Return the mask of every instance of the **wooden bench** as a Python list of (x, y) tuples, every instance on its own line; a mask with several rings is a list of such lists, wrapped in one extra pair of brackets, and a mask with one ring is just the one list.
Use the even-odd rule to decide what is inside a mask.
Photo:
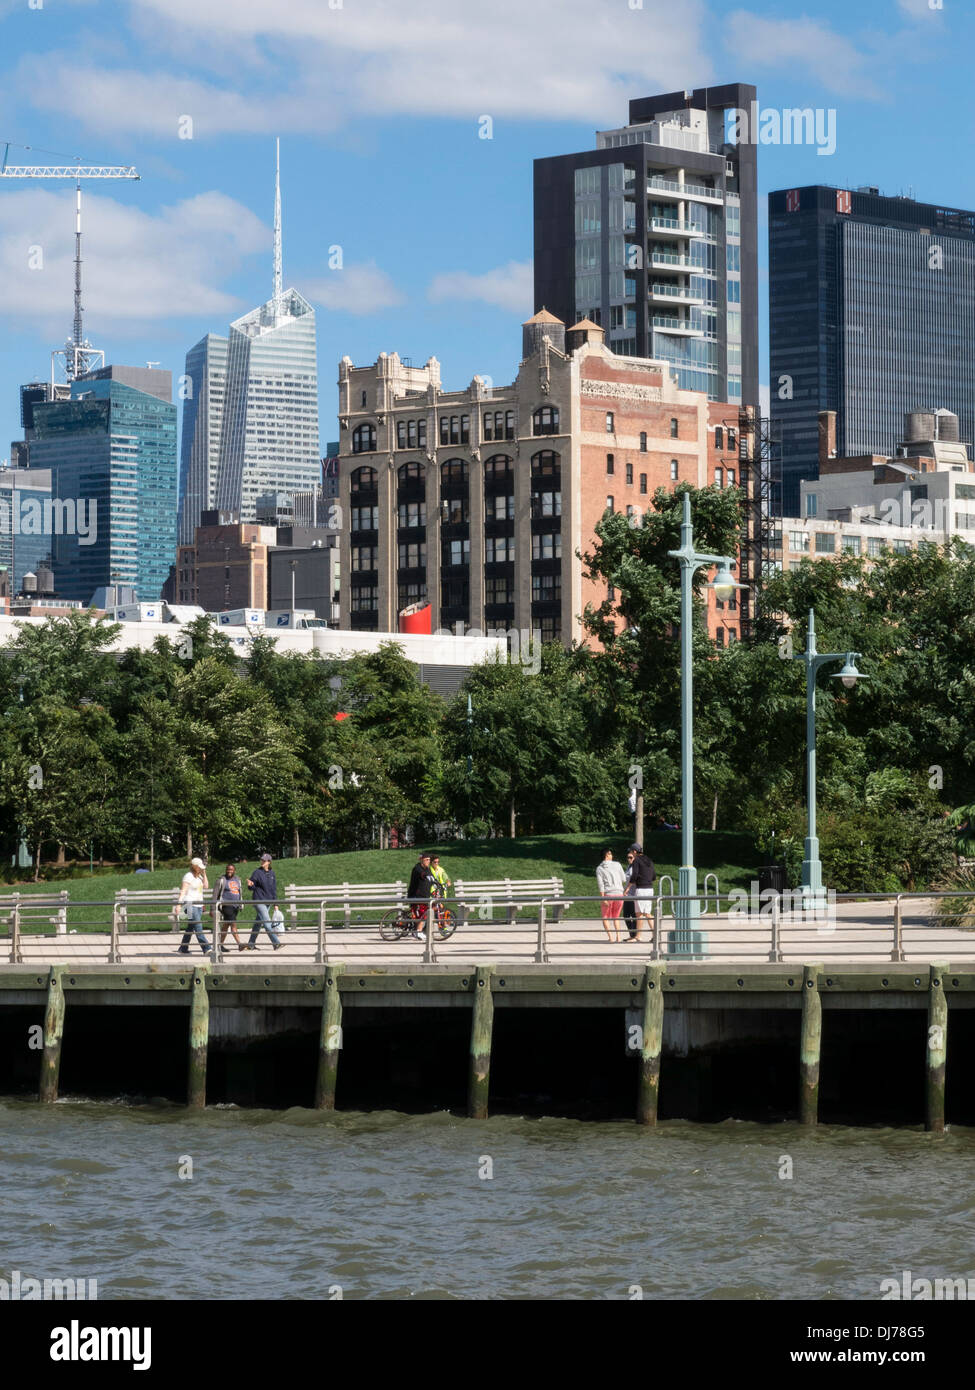
[(326, 919), (330, 907), (343, 909), (343, 926), (347, 928), (352, 925), (352, 911), (354, 907), (369, 908), (378, 908), (384, 904), (401, 908), (405, 905), (406, 885), (401, 879), (393, 883), (360, 884), (300, 885), (290, 884), (285, 887), (283, 910), (286, 916), (286, 929), (297, 930), (299, 904), (305, 902), (325, 905)]
[(472, 907), (478, 907), (487, 900), (492, 906), (499, 898), (506, 909), (506, 923), (515, 922), (519, 908), (536, 906), (544, 899), (551, 912), (550, 922), (560, 922), (563, 909), (568, 905), (564, 900), (564, 881), (556, 876), (546, 878), (529, 879), (457, 880), (450, 895), (456, 897), (459, 919), (462, 924), (468, 921)]

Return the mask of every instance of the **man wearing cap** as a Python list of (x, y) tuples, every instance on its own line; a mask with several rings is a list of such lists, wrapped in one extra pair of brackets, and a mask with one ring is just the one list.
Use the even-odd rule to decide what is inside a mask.
[(422, 852), (412, 871), (407, 893), (407, 898), (410, 903), (411, 916), (416, 923), (415, 936), (423, 943), (426, 939), (423, 927), (428, 914), (431, 895), (436, 882), (431, 870), (431, 856), (429, 852)]
[(180, 954), (189, 954), (189, 942), (194, 933), (203, 953), (208, 953), (211, 948), (205, 937), (202, 927), (204, 892), (209, 889), (203, 859), (193, 857), (189, 871), (183, 876), (178, 902), (184, 911), (187, 927), (178, 950)]
[(653, 884), (656, 878), (654, 864), (643, 852), (642, 844), (635, 843), (630, 846), (630, 852), (633, 856), (630, 867), (627, 895), (633, 899), (636, 913), (636, 934), (630, 936), (630, 940), (640, 941), (641, 922), (645, 919), (650, 925), (651, 940), (653, 931), (651, 917), (654, 893)]
[(261, 866), (253, 872), (247, 880), (247, 885), (251, 890), (256, 913), (255, 920), (249, 940), (245, 949), (256, 950), (257, 936), (262, 928), (266, 930), (275, 950), (279, 949), (282, 944), (273, 930), (269, 908), (277, 899), (276, 875), (271, 866), (272, 860), (270, 853), (264, 852), (261, 856)]

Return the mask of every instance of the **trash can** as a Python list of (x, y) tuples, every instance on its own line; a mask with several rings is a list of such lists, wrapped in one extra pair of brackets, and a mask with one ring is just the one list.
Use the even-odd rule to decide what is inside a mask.
[(770, 891), (781, 895), (786, 889), (786, 870), (784, 865), (764, 865), (758, 871), (759, 894)]

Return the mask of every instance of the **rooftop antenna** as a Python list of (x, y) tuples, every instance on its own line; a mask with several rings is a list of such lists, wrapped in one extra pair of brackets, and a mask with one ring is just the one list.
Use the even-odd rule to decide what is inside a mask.
[(274, 300), (280, 299), (283, 289), (282, 240), (280, 183), (280, 139), (276, 138), (276, 169), (274, 221)]

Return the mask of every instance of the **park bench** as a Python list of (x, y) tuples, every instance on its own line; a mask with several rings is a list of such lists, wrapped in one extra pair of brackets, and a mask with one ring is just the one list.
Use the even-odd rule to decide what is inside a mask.
[[(448, 894), (448, 898), (455, 898), (460, 922), (464, 923), (485, 904), (492, 907), (499, 902), (504, 906), (508, 923), (514, 921), (519, 908), (535, 906), (544, 898), (552, 911), (551, 921), (558, 922), (565, 905), (563, 879), (553, 876), (547, 878), (529, 879), (457, 880)], [(399, 881), (395, 883), (323, 885), (288, 885), (285, 890), (286, 917), (291, 928), (296, 927), (299, 901), (325, 903), (326, 914), (330, 905), (344, 909), (344, 926), (351, 926), (353, 908), (375, 906), (377, 900), (402, 907), (405, 903), (406, 883)]]
[(295, 930), (298, 925), (299, 904), (312, 902), (316, 905), (324, 905), (327, 920), (329, 910), (343, 909), (343, 927), (351, 927), (353, 908), (376, 909), (383, 905), (403, 907), (407, 885), (401, 880), (392, 883), (309, 885), (286, 885), (282, 907), (286, 918), (286, 929)]

